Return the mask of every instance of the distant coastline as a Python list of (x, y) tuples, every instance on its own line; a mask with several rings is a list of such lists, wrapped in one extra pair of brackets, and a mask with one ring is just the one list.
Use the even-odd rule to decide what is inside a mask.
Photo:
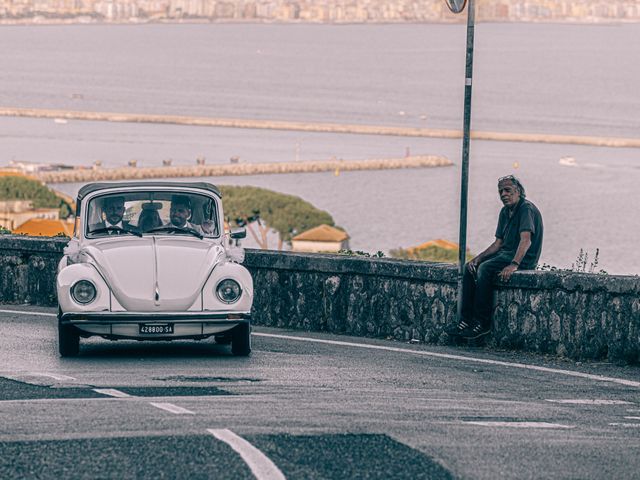
[[(327, 25), (336, 26), (359, 25), (404, 25), (408, 24), (427, 25), (453, 25), (466, 23), (466, 16), (460, 16), (452, 19), (430, 20), (382, 20), (360, 21), (355, 20), (343, 21), (289, 20), (265, 19), (208, 19), (204, 18), (176, 19), (143, 19), (127, 20), (85, 19), (76, 17), (70, 18), (50, 18), (32, 17), (17, 19), (0, 18), (0, 26), (49, 26), (62, 25), (99, 26), (112, 25), (116, 26), (127, 25), (241, 25), (245, 24), (284, 25)], [(593, 25), (614, 26), (628, 24), (640, 24), (640, 18), (623, 19), (597, 18), (571, 19), (552, 19), (548, 18), (534, 19), (502, 19), (498, 18), (486, 19), (476, 19), (476, 23), (516, 24), (521, 23), (533, 24), (578, 25)]]
[[(246, 0), (242, 2), (199, 0), (77, 0), (71, 3), (55, 0), (40, 0), (36, 2), (17, 2), (13, 0), (0, 0), (0, 22), (25, 22), (34, 24), (77, 23), (85, 24), (100, 23), (134, 24), (155, 23), (236, 23), (323, 24), (337, 25), (344, 24), (433, 23), (465, 23), (467, 14), (454, 14), (443, 0), (337, 0), (326, 0), (319, 2), (312, 0)], [(476, 5), (475, 16), (477, 22), (556, 22), (569, 23), (640, 22), (640, 10), (636, 0), (620, 0), (606, 2), (602, 0), (566, 0), (562, 2), (552, 2), (548, 0), (484, 0)]]

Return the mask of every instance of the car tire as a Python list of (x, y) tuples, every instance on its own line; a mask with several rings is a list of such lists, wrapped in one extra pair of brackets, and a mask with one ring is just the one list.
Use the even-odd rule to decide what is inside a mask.
[(61, 357), (73, 357), (79, 355), (79, 342), (80, 336), (75, 327), (68, 325), (58, 325), (58, 340), (59, 352)]
[(234, 328), (232, 332), (231, 349), (233, 355), (238, 356), (248, 356), (251, 351), (251, 338), (250, 325), (247, 323), (241, 323)]

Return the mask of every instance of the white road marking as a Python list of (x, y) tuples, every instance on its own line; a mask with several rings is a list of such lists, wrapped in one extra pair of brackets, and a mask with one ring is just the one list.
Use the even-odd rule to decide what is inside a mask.
[(618, 426), (628, 428), (640, 428), (640, 423), (609, 423), (609, 426)]
[(59, 381), (74, 381), (77, 379), (76, 378), (69, 376), (61, 374), (50, 373), (46, 372), (29, 372), (28, 375), (35, 376), (41, 376), (45, 377), (52, 378)]
[(547, 402), (563, 404), (569, 404), (592, 405), (633, 405), (634, 403), (632, 402), (621, 400), (591, 399), (546, 399)]
[(10, 310), (0, 309), (0, 313), (22, 314), (23, 315), (45, 316), (57, 317), (57, 314), (48, 313), (44, 312), (24, 311), (20, 311)]
[(324, 344), (340, 346), (344, 346), (375, 350), (388, 351), (398, 353), (407, 353), (422, 356), (486, 364), (531, 370), (581, 378), (598, 381), (610, 382), (633, 387), (640, 388), (640, 382), (620, 378), (608, 377), (580, 372), (519, 363), (509, 362), (458, 355), (439, 353), (401, 348), (341, 341), (328, 340), (313, 338), (274, 334), (253, 332), (252, 335), (264, 337)]
[[(288, 340), (301, 341), (340, 346), (345, 346), (368, 349), (410, 354), (462, 361), (525, 369), (556, 374), (612, 383), (639, 388), (640, 388), (640, 382), (614, 377), (608, 377), (580, 372), (539, 366), (526, 364), (485, 359), (475, 357), (431, 352), (367, 344), (362, 344), (351, 342), (318, 339), (314, 338), (274, 334), (253, 332), (252, 335), (270, 338), (276, 338)], [(0, 310), (0, 312), (27, 315), (36, 315), (57, 317), (56, 314), (47, 313), (9, 310)]]
[(208, 429), (207, 431), (220, 440), (228, 444), (233, 450), (237, 452), (249, 467), (251, 471), (257, 480), (285, 480), (285, 476), (271, 460), (259, 450), (246, 440), (227, 429)]
[(468, 421), (462, 423), (467, 424), (491, 427), (499, 427), (522, 428), (554, 429), (569, 429), (576, 427), (572, 425), (568, 425), (544, 422), (525, 422), (527, 421), (519, 422), (493, 421)]
[(640, 416), (626, 416), (623, 418), (630, 420), (640, 420)]
[(96, 388), (92, 390), (98, 393), (118, 398), (132, 398), (132, 395), (130, 395), (124, 392), (120, 391), (116, 389), (106, 388), (104, 389), (100, 388)]
[(150, 402), (151, 405), (157, 408), (176, 414), (195, 414), (195, 413), (187, 409), (174, 405), (170, 403), (162, 403)]

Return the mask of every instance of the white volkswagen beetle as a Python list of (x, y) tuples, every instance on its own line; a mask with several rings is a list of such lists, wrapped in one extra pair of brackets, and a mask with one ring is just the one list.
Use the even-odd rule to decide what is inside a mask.
[(70, 241), (59, 264), (57, 278), (59, 350), (61, 357), (74, 356), (79, 353), (80, 337), (99, 336), (109, 340), (126, 339), (149, 340), (200, 339), (214, 336), (218, 343), (231, 343), (232, 354), (245, 356), (250, 353), (250, 314), (253, 298), (253, 283), (249, 271), (240, 264), (244, 258), (244, 251), (233, 244), (234, 240), (246, 237), (245, 229), (238, 229), (225, 234), (221, 195), (216, 186), (205, 183), (158, 182), (123, 182), (119, 183), (92, 183), (80, 188), (77, 199), (77, 218), (74, 236)]

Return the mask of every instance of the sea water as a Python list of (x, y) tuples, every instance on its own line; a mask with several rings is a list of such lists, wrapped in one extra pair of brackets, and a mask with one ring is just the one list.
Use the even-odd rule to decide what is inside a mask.
[[(1, 26), (0, 106), (343, 123), (460, 129), (462, 125), (465, 33), (463, 25), (365, 25), (188, 24), (182, 25)], [(51, 120), (0, 117), (0, 166), (12, 160), (89, 165), (99, 159), (104, 167), (120, 166), (135, 158), (140, 166), (158, 166), (167, 158), (175, 164), (193, 164), (200, 155), (209, 163), (228, 163), (232, 155), (249, 162), (400, 157), (408, 153), (446, 155), (457, 165), (445, 168), (213, 178), (207, 180), (221, 184), (255, 185), (299, 196), (328, 212), (351, 236), (351, 248), (373, 252), (413, 246), (437, 237), (457, 241), (459, 225), (461, 141), (454, 140), (157, 125), (72, 121), (57, 123)], [(477, 130), (625, 137), (640, 137), (640, 94), (634, 84), (640, 73), (640, 25), (480, 24), (476, 27), (472, 127)], [(500, 204), (495, 179), (510, 172), (519, 175), (544, 217), (545, 239), (541, 262), (569, 268), (582, 248), (592, 255), (599, 248), (599, 269), (622, 274), (640, 273), (636, 187), (640, 182), (640, 150), (569, 145), (471, 141), (468, 245), (475, 254), (492, 242)], [(61, 184), (57, 188), (73, 195), (81, 185)], [(576, 159), (574, 166), (558, 163), (565, 155)]]

